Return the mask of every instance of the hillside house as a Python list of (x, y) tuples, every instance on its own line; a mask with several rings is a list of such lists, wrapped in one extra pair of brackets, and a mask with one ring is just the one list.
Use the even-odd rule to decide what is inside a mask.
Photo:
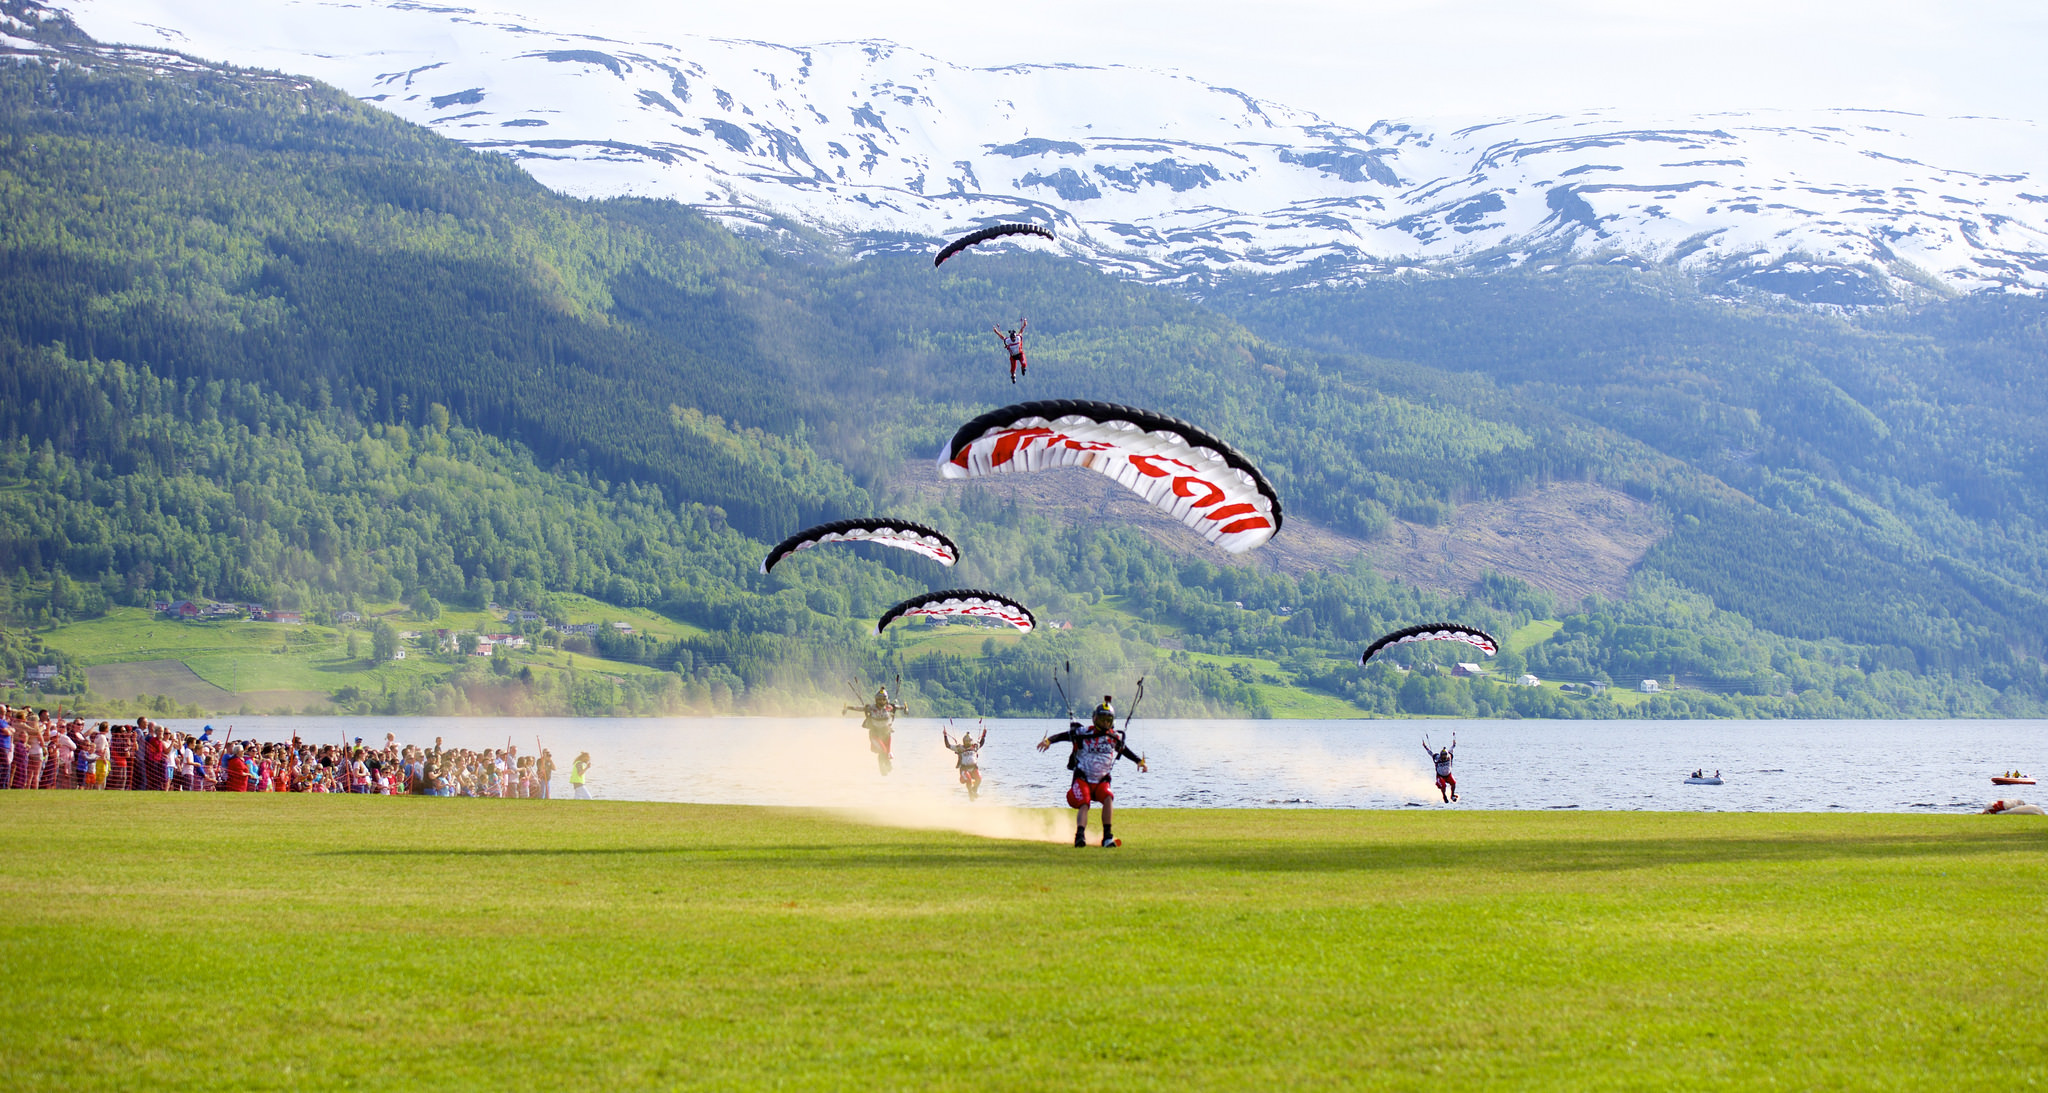
[(1659, 693), (1661, 689), (1658, 681), (1654, 679), (1645, 679), (1640, 682), (1639, 687), (1640, 692), (1645, 693)]
[(1485, 669), (1477, 663), (1465, 662), (1459, 662), (1454, 665), (1452, 672), (1452, 676), (1469, 678), (1485, 675)]
[(1525, 687), (1537, 687), (1541, 685), (1540, 679), (1532, 674), (1523, 674), (1518, 681), (1519, 685)]
[(37, 665), (30, 668), (28, 675), (29, 684), (38, 686), (55, 681), (59, 675), (59, 668), (55, 665)]

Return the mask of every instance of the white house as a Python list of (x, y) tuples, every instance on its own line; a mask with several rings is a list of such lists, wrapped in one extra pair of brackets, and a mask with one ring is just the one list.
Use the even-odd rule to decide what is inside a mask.
[(1476, 677), (1484, 674), (1484, 670), (1479, 664), (1470, 662), (1459, 662), (1454, 665), (1452, 675), (1460, 677)]
[(1642, 693), (1658, 693), (1661, 689), (1657, 680), (1653, 679), (1645, 679), (1640, 682), (1639, 689)]
[(1541, 681), (1537, 677), (1532, 674), (1525, 674), (1520, 677), (1518, 682), (1520, 686), (1527, 687), (1535, 687), (1540, 686)]

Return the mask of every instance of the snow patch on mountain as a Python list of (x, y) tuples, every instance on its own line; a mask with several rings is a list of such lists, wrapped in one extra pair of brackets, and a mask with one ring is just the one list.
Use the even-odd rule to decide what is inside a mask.
[(1338, 282), (1411, 270), (1466, 271), (1590, 261), (1678, 267), (1708, 280), (1829, 304), (1883, 303), (1904, 293), (2048, 290), (2048, 136), (2032, 122), (1849, 110), (1664, 116), (1596, 112), (1485, 119), (1382, 121), (1360, 130), (1183, 75), (1130, 68), (1053, 65), (967, 68), (880, 40), (796, 46), (704, 38), (631, 43), (572, 33), (573, 8), (541, 27), (481, 8), (389, 0), (281, 0), (223, 6), (202, 0), (61, 0), (52, 4), (98, 40), (172, 49), (206, 59), (312, 75), (462, 143), (516, 157), (541, 182), (570, 195), (671, 197), (737, 227), (805, 224), (862, 251), (930, 247), (929, 240), (1010, 219), (1054, 225), (1067, 253), (1119, 272), (1162, 282), (1284, 272), (1291, 282)]

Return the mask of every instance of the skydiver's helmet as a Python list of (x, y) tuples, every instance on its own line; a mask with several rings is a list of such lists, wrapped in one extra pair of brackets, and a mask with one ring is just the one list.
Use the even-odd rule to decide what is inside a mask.
[(875, 705), (879, 706), (888, 704), (890, 700), (890, 696), (885, 688), (878, 688), (873, 701)]
[(1105, 700), (1094, 709), (1093, 716), (1093, 722), (1095, 727), (1104, 729), (1113, 728), (1115, 723), (1115, 712), (1107, 696), (1105, 696)]

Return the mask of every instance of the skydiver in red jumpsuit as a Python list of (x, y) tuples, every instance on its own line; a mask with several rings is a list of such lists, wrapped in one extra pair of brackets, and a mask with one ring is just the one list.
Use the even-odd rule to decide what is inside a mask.
[(1019, 327), (1006, 332), (998, 326), (992, 327), (1004, 346), (1009, 356), (1010, 379), (1014, 385), (1020, 373), (1029, 372), (1023, 345), (1023, 333), (1029, 322), (1020, 316)]
[(1102, 806), (1102, 848), (1116, 848), (1123, 844), (1112, 832), (1112, 812), (1111, 771), (1118, 758), (1130, 759), (1142, 773), (1148, 770), (1147, 760), (1127, 748), (1123, 734), (1116, 729), (1111, 696), (1105, 695), (1102, 702), (1095, 710), (1089, 725), (1071, 722), (1067, 731), (1045, 737), (1036, 747), (1043, 752), (1053, 743), (1066, 742), (1073, 746), (1067, 762), (1074, 777), (1066, 798), (1069, 805), (1078, 811), (1074, 847), (1085, 847), (1086, 824), (1091, 804), (1098, 803)]

